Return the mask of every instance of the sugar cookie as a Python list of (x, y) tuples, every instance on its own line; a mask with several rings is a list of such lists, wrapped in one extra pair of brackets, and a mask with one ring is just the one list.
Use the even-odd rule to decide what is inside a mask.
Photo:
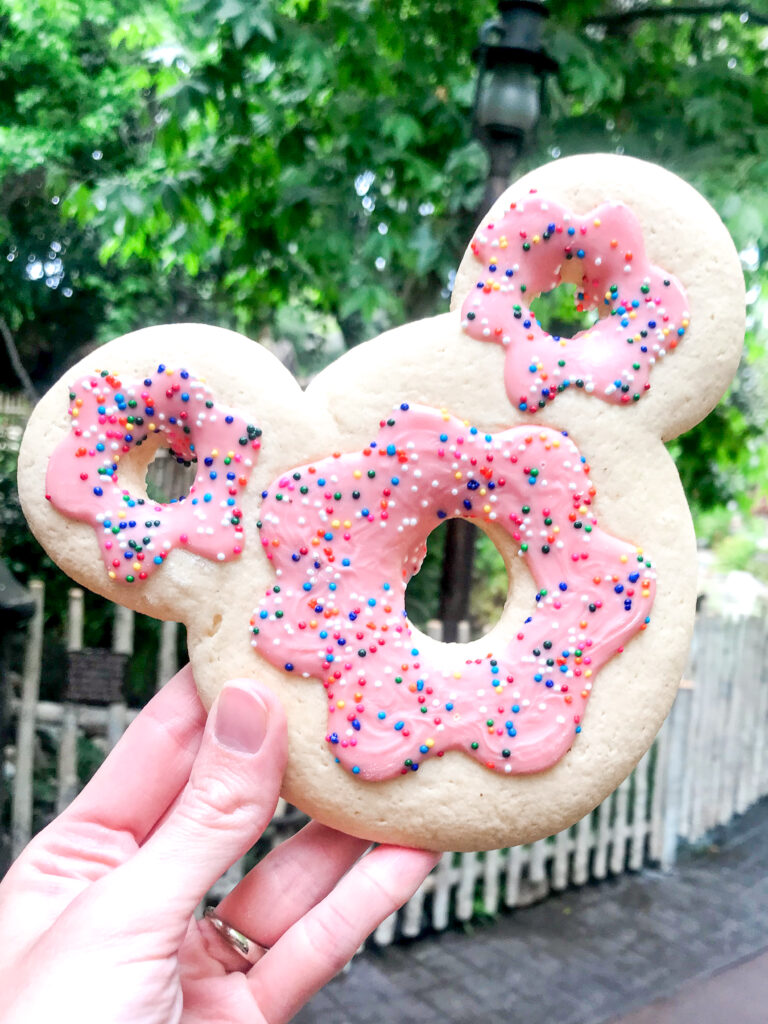
[[(744, 325), (744, 287), (737, 253), (717, 215), (689, 185), (658, 167), (628, 158), (597, 155), (557, 160), (515, 183), (484, 218), (457, 272), (452, 312), (398, 328), (347, 353), (315, 378), (305, 392), (267, 350), (231, 332), (193, 324), (151, 328), (112, 341), (81, 362), (39, 402), (24, 436), (19, 469), (20, 494), (32, 529), (54, 559), (76, 580), (139, 611), (186, 622), (194, 674), (206, 704), (230, 676), (259, 676), (285, 703), (291, 738), (285, 797), (323, 822), (368, 838), (441, 849), (485, 849), (527, 842), (568, 826), (606, 797), (648, 749), (674, 698), (688, 649), (695, 604), (695, 542), (685, 496), (663, 443), (705, 416), (726, 388), (739, 359)], [(505, 559), (510, 579), (508, 600), (491, 632), (468, 645), (442, 645), (415, 630), (403, 613), (405, 585), (420, 565), (427, 536), (444, 518), (467, 517), (487, 532)], [(565, 281), (577, 284), (582, 305), (599, 309), (601, 320), (574, 338), (554, 338), (531, 314), (532, 297)], [(147, 467), (161, 444), (197, 467), (191, 491), (170, 504), (151, 502), (143, 485)]]

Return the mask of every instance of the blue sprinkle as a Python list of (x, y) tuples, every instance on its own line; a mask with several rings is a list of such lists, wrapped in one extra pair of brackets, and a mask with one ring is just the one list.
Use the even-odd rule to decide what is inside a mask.
[(404, 727), (405, 723), (403, 721), (399, 721), (395, 723), (394, 728), (397, 731), (401, 731)]
[(386, 718), (386, 712), (384, 711), (379, 711), (377, 715), (378, 719), (382, 720)]

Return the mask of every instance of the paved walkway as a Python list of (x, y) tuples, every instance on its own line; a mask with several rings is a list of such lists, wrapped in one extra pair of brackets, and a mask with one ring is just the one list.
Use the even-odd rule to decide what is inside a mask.
[(477, 926), (470, 932), (449, 932), (391, 948), (370, 950), (356, 959), (350, 970), (333, 981), (295, 1018), (295, 1024), (469, 1024), (497, 1020), (505, 1024), (752, 1024), (768, 1022), (768, 801), (762, 802), (720, 836), (717, 844), (697, 853), (687, 853), (670, 874), (650, 871), (570, 891), (532, 907), (507, 913), (490, 924)]

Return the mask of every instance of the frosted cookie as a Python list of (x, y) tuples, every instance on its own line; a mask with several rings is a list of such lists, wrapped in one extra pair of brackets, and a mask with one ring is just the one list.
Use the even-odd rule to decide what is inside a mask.
[[(53, 558), (79, 582), (137, 610), (186, 622), (195, 677), (207, 705), (227, 677), (261, 677), (283, 698), (289, 722), (290, 760), (283, 791), (287, 799), (323, 822), (368, 838), (442, 849), (487, 849), (533, 840), (568, 826), (605, 798), (647, 750), (673, 701), (686, 657), (695, 607), (695, 543), (685, 496), (663, 443), (702, 418), (724, 392), (739, 359), (744, 323), (743, 281), (735, 249), (716, 214), (692, 188), (662, 169), (628, 158), (590, 155), (551, 163), (513, 185), (479, 226), (458, 271), (451, 313), (399, 328), (351, 351), (318, 376), (305, 392), (269, 352), (239, 335), (195, 324), (152, 328), (115, 340), (81, 362), (39, 403), (24, 437), (19, 486), (30, 525)], [(416, 631), (404, 613), (405, 588), (422, 561), (429, 532), (450, 517), (465, 517), (487, 532), (505, 559), (510, 581), (508, 600), (491, 632), (469, 645), (443, 645)], [(572, 338), (551, 336), (530, 311), (534, 297), (568, 280), (578, 286), (577, 302), (601, 313), (595, 325)], [(190, 492), (167, 504), (149, 500), (143, 478), (160, 445), (196, 468)]]

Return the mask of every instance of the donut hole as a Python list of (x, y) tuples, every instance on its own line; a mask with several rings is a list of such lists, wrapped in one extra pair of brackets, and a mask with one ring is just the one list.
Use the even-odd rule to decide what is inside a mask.
[(597, 309), (585, 308), (582, 304), (582, 293), (580, 285), (564, 282), (553, 289), (538, 296), (532, 301), (530, 308), (543, 330), (552, 336), (570, 338), (582, 331), (592, 327), (600, 319)]
[(147, 499), (164, 504), (187, 496), (195, 480), (197, 469), (197, 461), (187, 462), (178, 459), (168, 447), (161, 445), (157, 447), (151, 460), (147, 466), (144, 481)]
[[(498, 622), (511, 595), (512, 580), (505, 557), (490, 534), (470, 520), (462, 520), (474, 538), (471, 574), (469, 585), (469, 636), (461, 635), (460, 640), (475, 639), (488, 633)], [(405, 597), (406, 612), (410, 621), (420, 630), (427, 631), (430, 622), (439, 619), (441, 585), (450, 520), (445, 519), (427, 537), (427, 553), (418, 572), (408, 582)], [(499, 530), (500, 543), (507, 537)]]

